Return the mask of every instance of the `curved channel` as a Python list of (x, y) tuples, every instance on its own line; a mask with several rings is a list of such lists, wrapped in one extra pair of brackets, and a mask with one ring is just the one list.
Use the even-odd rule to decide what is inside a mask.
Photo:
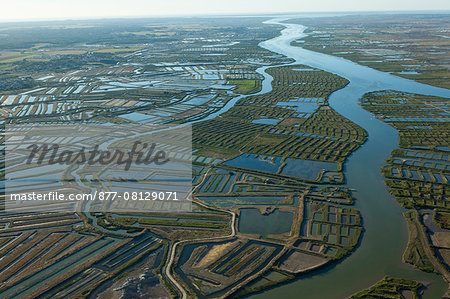
[(355, 189), (356, 207), (362, 213), (365, 231), (360, 245), (352, 255), (342, 261), (325, 269), (308, 274), (290, 283), (266, 291), (256, 295), (260, 298), (294, 297), (309, 298), (340, 298), (347, 297), (374, 284), (386, 275), (417, 280), (430, 283), (424, 298), (440, 298), (448, 287), (440, 276), (419, 271), (402, 262), (402, 255), (407, 243), (408, 233), (406, 222), (402, 215), (403, 210), (387, 190), (379, 167), (384, 165), (392, 150), (398, 147), (398, 134), (395, 129), (379, 120), (374, 118), (372, 114), (362, 109), (358, 102), (363, 94), (371, 91), (388, 89), (450, 98), (450, 90), (430, 86), (362, 66), (342, 58), (324, 54), (292, 46), (291, 42), (306, 36), (303, 31), (307, 28), (301, 25), (284, 23), (285, 19), (274, 19), (264, 23), (284, 26), (280, 36), (259, 44), (264, 48), (294, 59), (298, 63), (321, 69), (336, 74), (351, 81), (346, 87), (333, 93), (329, 98), (329, 104), (339, 113), (365, 129), (368, 134), (368, 141), (349, 157), (345, 164), (344, 169), (348, 187)]

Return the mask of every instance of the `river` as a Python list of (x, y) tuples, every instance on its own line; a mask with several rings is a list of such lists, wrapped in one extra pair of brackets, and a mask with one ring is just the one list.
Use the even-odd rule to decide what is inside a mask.
[(431, 284), (425, 293), (425, 298), (440, 298), (447, 288), (447, 285), (440, 276), (419, 271), (402, 262), (402, 255), (408, 241), (408, 231), (406, 222), (402, 215), (403, 209), (388, 192), (384, 184), (384, 179), (380, 171), (391, 151), (398, 147), (398, 134), (395, 129), (379, 120), (374, 118), (372, 114), (362, 109), (358, 102), (363, 94), (371, 91), (388, 89), (450, 98), (450, 90), (430, 86), (382, 72), (352, 62), (345, 59), (291, 46), (291, 42), (306, 36), (303, 31), (307, 28), (301, 25), (284, 23), (285, 19), (273, 19), (264, 23), (285, 26), (280, 36), (261, 43), (261, 47), (294, 59), (298, 63), (321, 69), (336, 74), (351, 81), (346, 87), (333, 93), (329, 98), (329, 104), (339, 113), (365, 129), (368, 134), (368, 141), (349, 157), (344, 166), (344, 172), (348, 187), (357, 190), (354, 194), (356, 201), (355, 207), (362, 213), (365, 231), (361, 243), (354, 253), (340, 262), (321, 270), (304, 275), (291, 282), (255, 295), (259, 298), (281, 298), (290, 297), (313, 298), (340, 298), (347, 297), (374, 284), (386, 275), (417, 280)]

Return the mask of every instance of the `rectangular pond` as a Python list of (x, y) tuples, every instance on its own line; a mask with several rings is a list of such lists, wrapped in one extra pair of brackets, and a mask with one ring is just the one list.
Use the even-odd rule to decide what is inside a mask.
[(240, 210), (240, 214), (239, 218), (238, 229), (241, 233), (256, 234), (265, 236), (269, 234), (280, 234), (290, 232), (293, 220), (293, 212), (280, 212), (277, 208), (271, 213), (267, 215), (263, 215), (258, 209), (252, 208), (246, 208)]
[(319, 106), (320, 103), (322, 99), (318, 98), (295, 98), (285, 102), (279, 102), (275, 105), (280, 106), (286, 108), (288, 107), (296, 109), (297, 112), (313, 113)]
[(234, 196), (236, 197), (228, 196), (199, 196), (200, 200), (210, 205), (218, 207), (231, 207), (239, 205), (274, 205), (278, 204), (283, 201), (286, 200), (286, 196), (279, 195), (281, 196)]
[(335, 163), (318, 161), (304, 160), (286, 158), (286, 165), (282, 168), (281, 174), (286, 175), (304, 178), (310, 180), (315, 180), (319, 174), (322, 170), (331, 171), (337, 171), (337, 164)]
[(252, 123), (263, 124), (268, 124), (273, 125), (279, 122), (281, 120), (277, 119), (263, 118), (258, 119), (252, 120)]
[(281, 165), (281, 157), (267, 156), (266, 155), (248, 154), (245, 153), (231, 160), (223, 162), (223, 164), (237, 167), (241, 167), (245, 168), (252, 169), (274, 173), (276, 173)]

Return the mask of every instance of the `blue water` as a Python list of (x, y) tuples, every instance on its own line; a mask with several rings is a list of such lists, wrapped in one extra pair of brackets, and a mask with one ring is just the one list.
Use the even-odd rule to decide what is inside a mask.
[(276, 105), (278, 106), (295, 108), (297, 112), (313, 113), (319, 106), (317, 102), (315, 102), (319, 99), (313, 98), (302, 98), (298, 99), (294, 99), (287, 102), (278, 102)]
[(274, 125), (280, 121), (279, 119), (262, 118), (258, 119), (252, 120), (252, 123), (263, 124), (267, 124)]
[(271, 213), (267, 215), (263, 215), (258, 209), (252, 208), (245, 208), (240, 210), (240, 214), (239, 218), (238, 229), (241, 233), (252, 234), (256, 234), (265, 236), (269, 234), (280, 234), (289, 232), (291, 229), (294, 214), (291, 212), (280, 212), (279, 209), (276, 209)]
[(334, 163), (327, 162), (306, 160), (290, 159), (289, 158), (285, 160), (286, 164), (282, 169), (281, 174), (286, 175), (294, 176), (310, 180), (314, 180), (318, 177), (319, 173), (323, 170), (333, 171), (337, 170), (337, 165)]
[(250, 154), (243, 154), (233, 159), (222, 163), (222, 164), (233, 166), (246, 168), (269, 172), (276, 173), (281, 165), (281, 157), (275, 157), (262, 155)]

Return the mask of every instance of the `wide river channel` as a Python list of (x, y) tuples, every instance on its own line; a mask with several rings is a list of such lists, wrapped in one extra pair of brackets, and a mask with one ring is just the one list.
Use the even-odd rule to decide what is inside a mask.
[(362, 95), (371, 91), (388, 89), (450, 98), (450, 90), (425, 85), (366, 67), (341, 58), (315, 52), (291, 45), (291, 42), (307, 35), (302, 32), (307, 28), (301, 25), (285, 23), (286, 19), (274, 19), (264, 23), (281, 25), (285, 27), (279, 36), (261, 43), (261, 47), (294, 59), (296, 63), (318, 68), (336, 74), (351, 81), (346, 87), (333, 93), (329, 99), (329, 104), (339, 113), (365, 129), (368, 134), (368, 141), (348, 158), (344, 168), (348, 188), (355, 189), (356, 207), (362, 214), (365, 231), (359, 247), (348, 257), (338, 263), (302, 276), (291, 282), (255, 295), (259, 298), (345, 298), (374, 284), (386, 275), (417, 280), (431, 284), (425, 293), (425, 298), (440, 298), (448, 287), (440, 276), (419, 271), (402, 262), (402, 255), (408, 240), (407, 224), (402, 215), (403, 209), (387, 191), (380, 169), (384, 165), (392, 150), (398, 147), (398, 135), (396, 130), (379, 120), (374, 118), (372, 114), (362, 109), (358, 102)]

